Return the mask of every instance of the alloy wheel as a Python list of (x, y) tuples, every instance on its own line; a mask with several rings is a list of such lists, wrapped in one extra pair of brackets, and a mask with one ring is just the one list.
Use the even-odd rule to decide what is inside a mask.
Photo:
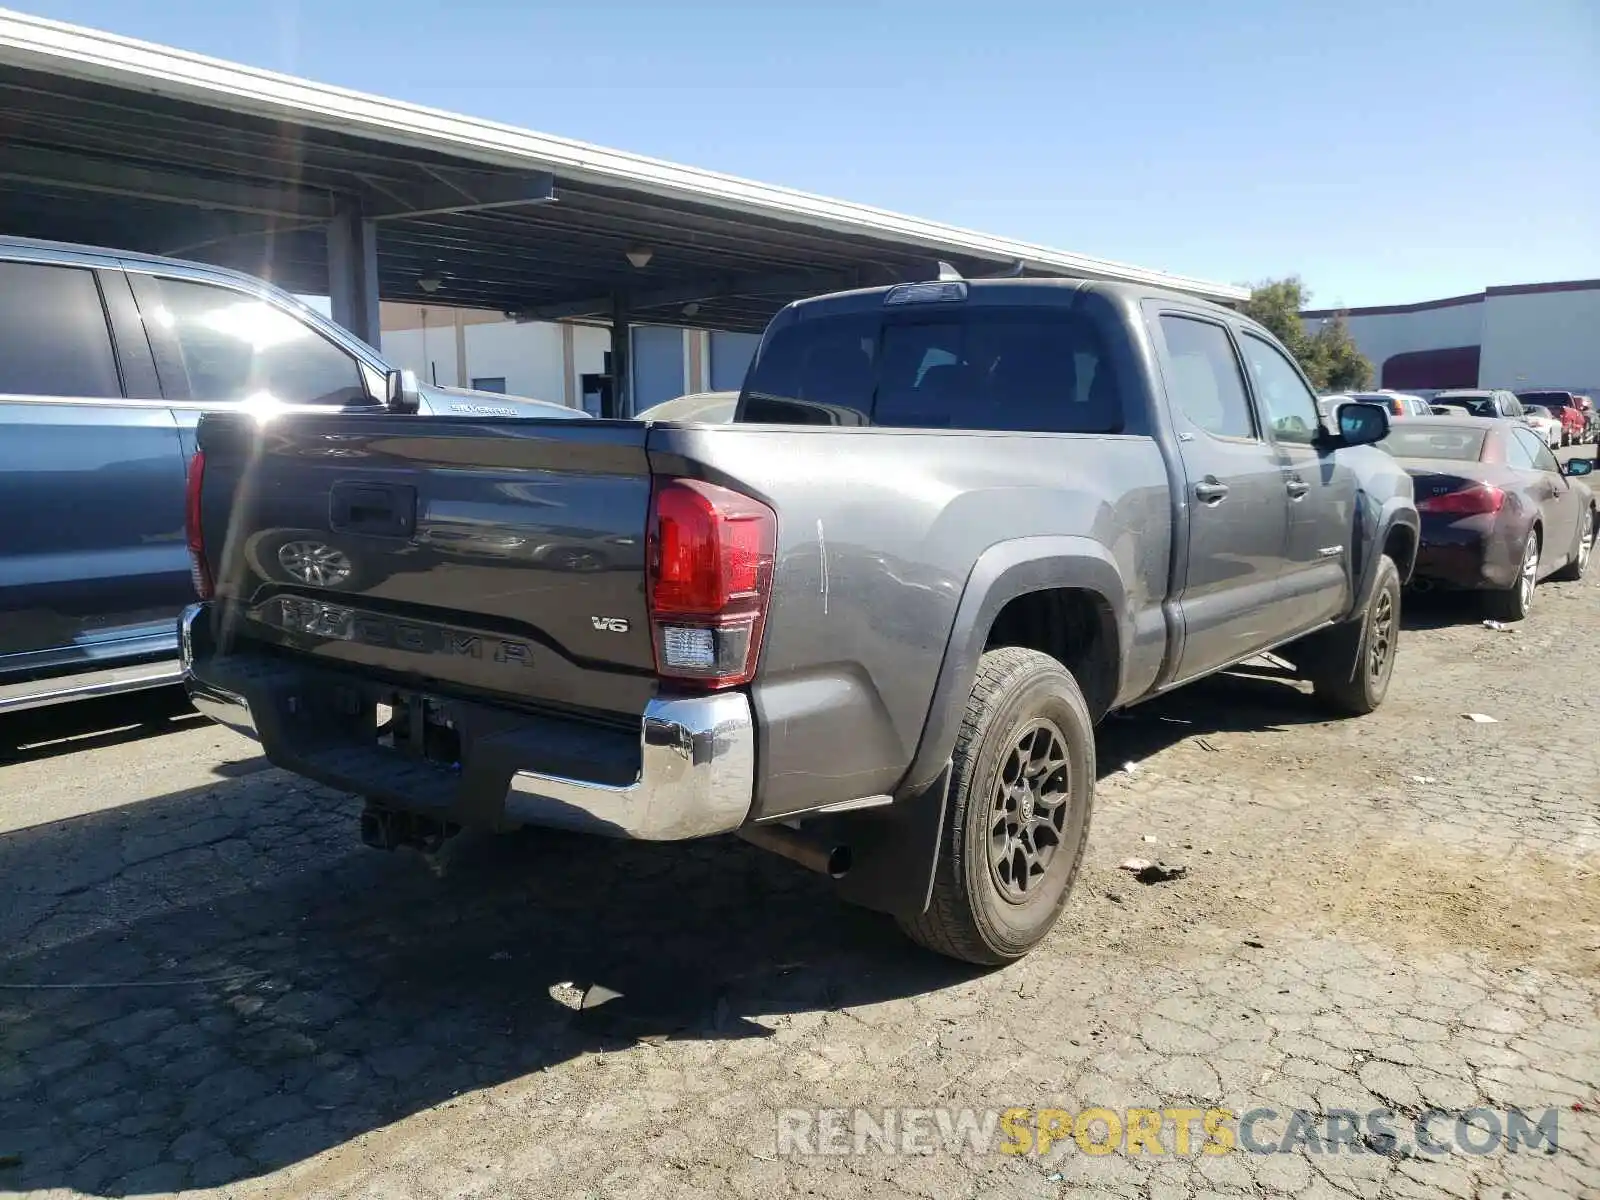
[(1394, 643), (1395, 607), (1392, 596), (1387, 589), (1378, 594), (1371, 618), (1368, 641), (1369, 669), (1370, 677), (1375, 680), (1381, 680), (1389, 663)]
[(1530, 534), (1518, 584), (1522, 609), (1526, 612), (1531, 606), (1536, 583), (1539, 560), (1539, 543), (1537, 534)]
[(1054, 722), (1040, 717), (1025, 726), (1002, 761), (992, 793), (990, 841), (990, 870), (1001, 896), (1013, 903), (1023, 903), (1037, 894), (1064, 841), (1069, 805), (1069, 770), (1066, 738)]
[(277, 551), (279, 566), (295, 580), (317, 587), (336, 586), (349, 578), (353, 570), (349, 558), (341, 551), (323, 543), (312, 541), (292, 541), (284, 543)]

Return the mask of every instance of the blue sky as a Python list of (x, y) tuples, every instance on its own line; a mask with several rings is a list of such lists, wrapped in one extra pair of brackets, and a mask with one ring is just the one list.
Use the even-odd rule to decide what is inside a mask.
[(1299, 272), (1318, 306), (1394, 303), (1467, 292), (1492, 284), (1600, 277), (1600, 4), (1593, 0), (1345, 0), (1102, 1), (775, 0), (566, 0), (562, 3), (416, 0), (273, 0), (248, 6), (211, 0), (14, 0), (39, 13), (320, 80), (1150, 267), (1239, 283)]

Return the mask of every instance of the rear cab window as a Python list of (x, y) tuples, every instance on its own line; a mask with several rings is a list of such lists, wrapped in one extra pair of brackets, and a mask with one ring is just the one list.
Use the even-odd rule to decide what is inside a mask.
[(1007, 305), (938, 302), (807, 314), (771, 331), (752, 367), (741, 401), (738, 420), (757, 423), (852, 425), (1042, 433), (1116, 434), (1124, 431), (1124, 398), (1103, 331), (1094, 317), (1061, 304)]

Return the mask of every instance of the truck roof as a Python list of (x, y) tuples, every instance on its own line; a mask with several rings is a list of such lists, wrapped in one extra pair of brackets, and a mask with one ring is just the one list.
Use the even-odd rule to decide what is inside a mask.
[[(1027, 296), (1027, 293), (1070, 292), (1090, 292), (1134, 300), (1152, 298), (1168, 300), (1237, 317), (1237, 310), (1189, 294), (1135, 283), (1095, 280), (1076, 277), (1050, 277), (1046, 278), (982, 278), (959, 280), (967, 285), (969, 295), (985, 294), (992, 298), (998, 294), (1011, 293), (1021, 302), (1040, 302), (1041, 296)], [(856, 303), (885, 295), (896, 288), (919, 282), (934, 283), (938, 280), (927, 280), (834, 292), (795, 301), (786, 307), (799, 310), (815, 306), (852, 307)]]

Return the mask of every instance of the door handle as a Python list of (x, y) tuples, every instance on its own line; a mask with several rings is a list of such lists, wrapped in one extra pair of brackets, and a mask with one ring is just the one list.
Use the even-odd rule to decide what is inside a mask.
[(1212, 476), (1208, 476), (1194, 486), (1194, 492), (1197, 499), (1208, 505), (1215, 505), (1221, 502), (1229, 492), (1229, 487)]
[(1298, 476), (1290, 476), (1286, 482), (1286, 489), (1291, 500), (1298, 500), (1304, 497), (1309, 491), (1309, 486)]

